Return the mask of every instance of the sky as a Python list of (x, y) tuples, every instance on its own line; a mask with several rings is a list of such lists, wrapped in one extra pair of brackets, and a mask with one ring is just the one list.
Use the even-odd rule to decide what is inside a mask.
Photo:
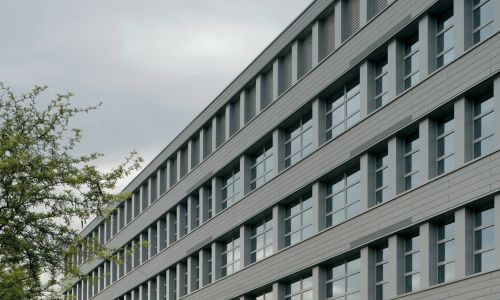
[(49, 86), (46, 97), (59, 93), (74, 92), (74, 105), (81, 106), (93, 105), (102, 102), (102, 106), (96, 111), (76, 119), (73, 125), (83, 130), (84, 137), (79, 147), (82, 154), (97, 150), (106, 156), (97, 163), (106, 170), (120, 162), (132, 150), (137, 150), (147, 164), (195, 117), (289, 24), (310, 4), (312, 0), (162, 0), (105, 0), (68, 1), (54, 0), (0, 0), (0, 81), (19, 93), (28, 91), (36, 84)]

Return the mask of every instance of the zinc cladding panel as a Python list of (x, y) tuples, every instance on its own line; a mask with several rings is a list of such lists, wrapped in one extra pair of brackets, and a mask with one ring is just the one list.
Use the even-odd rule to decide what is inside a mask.
[(192, 138), (191, 142), (192, 144), (191, 160), (192, 164), (191, 167), (193, 167), (197, 166), (199, 162), (200, 152), (200, 146), (199, 139), (197, 138)]
[(205, 158), (209, 156), (212, 152), (212, 126), (210, 125), (206, 127), (203, 134), (204, 134), (203, 141), (204, 145), (203, 146), (203, 157)]
[(281, 74), (282, 78), (281, 79), (280, 94), (289, 89), (292, 85), (292, 53), (290, 50), (288, 53), (284, 55), (282, 59)]
[[(274, 104), (272, 108), (261, 113), (259, 121), (250, 123), (241, 131), (226, 145), (206, 160), (179, 184), (175, 186), (166, 194), (162, 196), (162, 201), (156, 201), (154, 209), (148, 209), (141, 218), (134, 221), (110, 241), (109, 247), (119, 247), (127, 240), (148, 225), (149, 220), (156, 219), (194, 189), (198, 187), (200, 178), (205, 178), (210, 173), (231, 161), (245, 149), (256, 143), (262, 136), (263, 132), (277, 126), (311, 99), (315, 97), (319, 91), (325, 88), (345, 73), (351, 66), (350, 58), (358, 56), (375, 47), (365, 45), (380, 45), (380, 39), (385, 39), (386, 35), (377, 28), (399, 28), (412, 21), (406, 13), (410, 14), (416, 17), (437, 0), (427, 0), (421, 2), (400, 0), (396, 2), (385, 13), (387, 18), (378, 18), (373, 21), (373, 27), (365, 27), (372, 30), (363, 30), (352, 40), (338, 51), (337, 55), (330, 57), (323, 63), (318, 66), (313, 73), (303, 79), (278, 101)], [(498, 62), (492, 64), (500, 67), (498, 63), (500, 56), (498, 52), (500, 45), (491, 41), (497, 41), (498, 37), (495, 37), (488, 43), (490, 50), (478, 53), (479, 49), (474, 49), (473, 53), (486, 58), (487, 68), (475, 68), (479, 71), (471, 75), (468, 69), (460, 73), (452, 90), (459, 88), (465, 88), (472, 82), (488, 76), (490, 68), (491, 61)], [(418, 104), (425, 105), (426, 101), (414, 101), (400, 108), (398, 112), (385, 115), (381, 111), (375, 115), (384, 117), (378, 119), (378, 123), (396, 122), (393, 118), (402, 115), (407, 115), (409, 107)], [(477, 63), (478, 59), (466, 59), (466, 63), (461, 64), (460, 68), (469, 68), (471, 62)], [(369, 127), (360, 133), (370, 133), (364, 140), (369, 140), (374, 134)], [(442, 70), (448, 70), (452, 67), (456, 69), (456, 64), (452, 63)], [(439, 86), (438, 91), (448, 93), (446, 87)], [(351, 149), (364, 145), (351, 145)], [(458, 71), (452, 70), (449, 75), (451, 76)], [(408, 92), (420, 91), (418, 87)], [(419, 99), (427, 95), (418, 95)], [(464, 78), (470, 80), (464, 82)], [(382, 126), (377, 124), (375, 128)]]
[[(140, 268), (141, 274), (132, 273), (128, 275), (125, 281), (116, 283), (117, 290), (137, 285), (138, 280), (143, 280), (142, 273), (153, 274), (160, 271), (155, 265), (165, 267), (174, 263), (186, 256), (186, 249), (191, 249), (214, 232), (223, 233), (240, 225), (242, 221), (268, 207), (272, 206), (276, 200), (280, 199), (302, 187), (321, 175), (341, 164), (354, 155), (350, 151), (360, 147), (373, 137), (383, 133), (394, 124), (404, 119), (409, 115), (415, 120), (419, 118), (470, 88), (472, 77), (475, 85), (491, 75), (489, 68), (492, 61), (497, 61), (500, 54), (500, 40), (498, 35), (481, 47), (474, 49), (456, 63), (452, 63), (412, 90), (413, 93), (406, 93), (377, 113), (364, 120), (345, 134), (338, 137), (334, 143), (329, 143), (288, 171), (273, 179), (272, 184), (266, 185), (250, 194), (242, 201), (225, 211), (221, 215), (194, 231), (154, 259)], [(477, 186), (482, 184), (493, 185), (498, 178), (478, 176), (471, 173), (471, 178), (478, 179), (477, 183), (461, 181), (462, 184), (448, 184), (447, 180), (454, 181), (475, 167), (499, 169), (500, 154), (496, 153), (494, 161), (487, 161), (483, 164), (475, 163), (466, 167), (465, 173), (459, 172), (454, 173), (437, 180), (436, 187), (449, 188), (454, 188), (455, 193), (449, 200), (454, 206), (469, 198), (484, 194), (480, 187), (472, 188), (473, 194), (467, 194), (471, 186)], [(398, 200), (389, 202), (397, 204), (402, 203), (400, 207), (422, 212), (414, 219), (422, 219), (422, 215), (430, 216), (437, 210), (428, 208), (424, 210), (420, 209), (436, 199), (425, 200), (435, 194), (440, 200), (443, 195), (436, 190), (422, 193), (423, 200), (416, 200), (413, 206)], [(447, 89), (451, 82), (439, 80), (442, 77), (446, 78), (459, 71), (463, 75), (458, 78), (453, 90)], [(425, 96), (429, 90), (433, 90), (436, 86), (447, 92), (437, 98)], [(395, 218), (399, 217), (398, 209), (390, 210), (391, 218), (384, 221), (387, 225)], [(414, 108), (417, 104), (417, 99), (424, 100), (426, 108)], [(112, 295), (105, 291), (102, 299), (106, 299)], [(488, 74), (480, 75), (479, 69), (487, 70)], [(389, 132), (378, 138), (384, 139), (392, 134)], [(416, 190), (418, 194), (426, 189), (425, 186)], [(479, 70), (471, 74), (470, 69)], [(157, 201), (165, 206), (169, 205), (161, 201)], [(403, 199), (411, 194), (401, 195)], [(391, 124), (383, 120), (393, 120)], [(328, 165), (324, 165), (324, 161), (330, 161)], [(356, 235), (352, 240), (360, 238)], [(357, 140), (351, 137), (358, 136)], [(498, 69), (491, 72), (497, 73)], [(270, 203), (269, 199), (275, 200)], [(155, 218), (151, 216), (150, 220)]]
[(376, 15), (380, 12), (387, 7), (387, 0), (370, 0), (370, 18)]
[(360, 5), (359, 0), (347, 0), (346, 7), (346, 39), (350, 37), (356, 32), (359, 30), (360, 26)]
[(247, 102), (245, 103), (246, 107), (246, 114), (245, 123), (246, 123), (253, 118), (256, 114), (256, 87), (254, 84), (252, 87), (247, 90)]
[(240, 123), (240, 101), (238, 100), (232, 103), (231, 104), (231, 123), (230, 127), (231, 131), (230, 134), (231, 136), (235, 134), (239, 129)]
[(225, 114), (223, 111), (223, 113), (217, 116), (216, 118), (217, 126), (216, 131), (217, 129), (216, 136), (216, 143), (217, 147), (219, 147), (224, 143), (225, 139), (225, 133), (226, 129), (225, 122)]
[(170, 172), (169, 176), (170, 180), (170, 186), (171, 186), (177, 182), (177, 159), (175, 158), (171, 158), (170, 161)]
[(261, 103), (261, 109), (263, 109), (269, 105), (272, 101), (273, 95), (273, 73), (272, 69), (271, 69), (263, 75), (263, 80), (262, 78), (263, 83), (263, 87)]
[(312, 34), (310, 34), (302, 40), (301, 47), (301, 63), (302, 61), (300, 76), (298, 77), (302, 77), (305, 74), (312, 70)]
[(188, 167), (188, 155), (187, 147), (180, 149), (180, 178), (184, 177), (187, 173)]
[(321, 59), (323, 59), (327, 56), (331, 54), (335, 49), (335, 12), (333, 12), (323, 20), (322, 25), (322, 35), (321, 42), (322, 40), (321, 53)]

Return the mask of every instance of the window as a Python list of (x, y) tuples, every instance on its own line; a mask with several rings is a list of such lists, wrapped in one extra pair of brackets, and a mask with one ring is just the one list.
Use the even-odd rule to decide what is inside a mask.
[(382, 203), (388, 199), (388, 153), (386, 149), (384, 151), (377, 153), (375, 157), (375, 204)]
[(294, 282), (287, 284), (285, 288), (285, 295), (284, 300), (313, 300), (313, 286), (312, 277), (308, 277), (306, 278), (302, 278)]
[(447, 282), (455, 278), (455, 227), (454, 220), (452, 219), (444, 223), (438, 225), (437, 230), (437, 275), (438, 283), (442, 283)]
[(207, 199), (207, 203), (208, 203), (207, 207), (207, 211), (208, 219), (212, 218), (214, 214), (212, 205), (212, 189), (211, 187), (207, 187), (207, 195), (208, 193)]
[(493, 269), (495, 264), (494, 233), (494, 223), (495, 219), (493, 207), (485, 207), (475, 211), (474, 218), (474, 259), (474, 269), (476, 273), (488, 271)]
[(418, 34), (415, 34), (404, 42), (404, 55), (403, 59), (404, 63), (403, 68), (404, 66), (404, 88), (405, 90), (415, 85), (419, 80), (419, 47)]
[(450, 171), (455, 168), (455, 156), (454, 158), (455, 140), (454, 133), (455, 127), (454, 122), (454, 118), (453, 114), (449, 114), (437, 121), (436, 131), (437, 129), (436, 137), (437, 175), (441, 175)]
[(250, 180), (251, 191), (261, 186), (272, 178), (273, 174), (273, 152), (272, 143), (268, 143), (254, 154), (251, 159), (251, 165), (250, 169), (251, 175), (251, 182)]
[(377, 108), (387, 104), (389, 100), (388, 87), (388, 68), (387, 55), (381, 59), (374, 64), (374, 100), (375, 104), (374, 107)]
[(196, 259), (194, 259), (195, 267), (195, 273), (193, 275), (195, 278), (194, 290), (198, 290), (200, 286), (200, 279), (199, 275), (200, 271), (200, 263), (198, 258)]
[(240, 242), (239, 237), (237, 237), (225, 242), (222, 246), (222, 277), (227, 276), (232, 274), (240, 270)]
[(388, 245), (386, 242), (384, 245), (380, 246), (375, 249), (375, 295), (375, 300), (384, 300), (388, 299), (388, 290), (387, 292), (388, 284), (388, 275), (389, 273), (388, 268), (389, 256), (388, 249)]
[(326, 140), (331, 140), (360, 121), (360, 98), (359, 77), (347, 84), (341, 89), (334, 93), (334, 94), (326, 103)]
[(182, 228), (182, 232), (181, 234), (182, 236), (186, 235), (189, 231), (189, 214), (188, 210), (186, 206), (182, 206), (183, 210), (183, 222), (184, 228)]
[(418, 233), (413, 235), (409, 236), (405, 239), (404, 252), (404, 280), (405, 292), (411, 292), (420, 289), (420, 258), (419, 237)]
[(257, 296), (252, 299), (257, 300), (273, 300), (273, 297), (272, 292), (265, 292), (267, 293), (263, 293), (258, 296)]
[(436, 63), (437, 69), (447, 64), (454, 59), (454, 28), (453, 7), (451, 7), (446, 10), (439, 16), (436, 19)]
[(494, 108), (494, 100), (492, 92), (489, 92), (474, 100), (473, 134), (473, 153), (475, 158), (491, 153), (494, 147), (493, 134), (494, 136), (494, 116), (493, 112)]
[(171, 218), (173, 219), (172, 226), (173, 224), (171, 231), (172, 231), (173, 239), (174, 243), (178, 239), (177, 232), (178, 223), (177, 218), (177, 214), (175, 213), (171, 213)]
[(198, 198), (194, 198), (192, 203), (193, 209), (192, 207), (192, 212), (194, 220), (194, 225), (192, 229), (197, 228), (200, 224), (200, 209), (199, 200)]
[(241, 199), (240, 186), (240, 172), (239, 167), (234, 168), (227, 176), (223, 178), (222, 183), (221, 191), (222, 193), (221, 208), (224, 209), (228, 208)]
[(342, 262), (328, 269), (326, 275), (326, 300), (341, 299), (360, 299), (361, 281), (361, 265), (360, 258), (356, 257)]
[(286, 130), (285, 135), (285, 168), (293, 165), (312, 152), (312, 116), (310, 112), (304, 116), (297, 122), (291, 127)]
[(208, 266), (207, 271), (207, 275), (208, 283), (211, 283), (212, 281), (212, 274), (213, 276), (212, 267), (212, 258), (211, 251), (208, 250), (207, 253), (207, 264)]
[(326, 188), (326, 225), (327, 227), (335, 225), (360, 213), (361, 208), (360, 183), (360, 175), (359, 166), (347, 172), (333, 180)]
[(419, 183), (419, 155), (419, 138), (417, 133), (413, 135), (405, 138), (404, 160), (404, 175), (405, 191), (416, 187)]
[(472, 7), (473, 15), (473, 43), (475, 44), (480, 42), (492, 35), (493, 31), (493, 12), (494, 10), (493, 5), (493, 1), (489, 0), (473, 0), (473, 9)]
[(252, 263), (260, 260), (271, 255), (273, 252), (273, 229), (272, 218), (270, 217), (252, 226), (251, 231), (251, 261)]
[(312, 200), (312, 195), (310, 194), (287, 206), (285, 210), (285, 241), (286, 247), (297, 243), (313, 235), (313, 231), (312, 222), (313, 221)]

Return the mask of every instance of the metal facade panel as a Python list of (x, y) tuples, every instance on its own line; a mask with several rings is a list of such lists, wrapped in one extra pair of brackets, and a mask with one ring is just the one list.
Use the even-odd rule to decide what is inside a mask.
[(272, 101), (273, 95), (273, 73), (272, 69), (263, 74), (263, 88), (261, 105), (261, 109), (263, 109), (267, 107)]
[(216, 136), (216, 144), (217, 148), (221, 146), (225, 141), (225, 130), (226, 132), (225, 119), (226, 117), (225, 112), (224, 112), (217, 116), (217, 126), (216, 131), (217, 129)]
[(370, 18), (376, 15), (385, 9), (387, 6), (388, 5), (387, 0), (370, 0)]
[(301, 47), (301, 60), (302, 64), (301, 67), (300, 76), (298, 77), (301, 77), (312, 70), (312, 34), (310, 34), (302, 40)]
[(206, 127), (203, 134), (204, 134), (203, 141), (204, 142), (203, 151), (204, 158), (208, 157), (212, 152), (212, 126), (210, 125)]
[(322, 38), (321, 55), (321, 59), (323, 59), (335, 51), (335, 12), (333, 12), (323, 20), (322, 25)]
[(256, 114), (256, 87), (254, 84), (252, 87), (247, 90), (248, 96), (248, 98), (246, 104), (246, 116), (245, 123), (246, 123), (252, 119)]
[(346, 39), (350, 37), (356, 32), (359, 30), (360, 26), (360, 5), (359, 0), (347, 0), (346, 7), (346, 29), (345, 31), (346, 35)]
[(279, 94), (281, 94), (292, 86), (292, 52), (290, 51), (284, 55), (281, 59), (281, 82), (280, 90)]
[(232, 103), (231, 104), (231, 124), (230, 128), (231, 128), (230, 136), (234, 135), (239, 129), (240, 127), (240, 101), (238, 100)]

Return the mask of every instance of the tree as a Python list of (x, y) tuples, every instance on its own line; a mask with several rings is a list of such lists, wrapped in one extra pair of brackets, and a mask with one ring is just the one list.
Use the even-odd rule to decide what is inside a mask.
[[(107, 172), (99, 170), (96, 164), (102, 154), (95, 152), (83, 155), (76, 155), (77, 147), (81, 140), (81, 130), (71, 127), (71, 122), (77, 115), (90, 112), (98, 108), (100, 104), (95, 106), (75, 107), (71, 101), (73, 94), (58, 94), (44, 102), (39, 100), (47, 87), (36, 86), (29, 93), (17, 95), (0, 82), (0, 275), (0, 299), (9, 299), (7, 293), (14, 292), (12, 299), (35, 299), (59, 297), (54, 288), (58, 286), (64, 276), (82, 276), (77, 268), (65, 268), (64, 263), (66, 257), (79, 249), (79, 245), (84, 242), (72, 224), (76, 218), (84, 220), (100, 215), (107, 219), (111, 211), (109, 207), (130, 197), (128, 193), (114, 193), (118, 181), (139, 169), (142, 160), (134, 151), (120, 164)], [(88, 248), (90, 256), (106, 257), (114, 249), (107, 249), (97, 246)], [(49, 280), (41, 280), (42, 275)]]

